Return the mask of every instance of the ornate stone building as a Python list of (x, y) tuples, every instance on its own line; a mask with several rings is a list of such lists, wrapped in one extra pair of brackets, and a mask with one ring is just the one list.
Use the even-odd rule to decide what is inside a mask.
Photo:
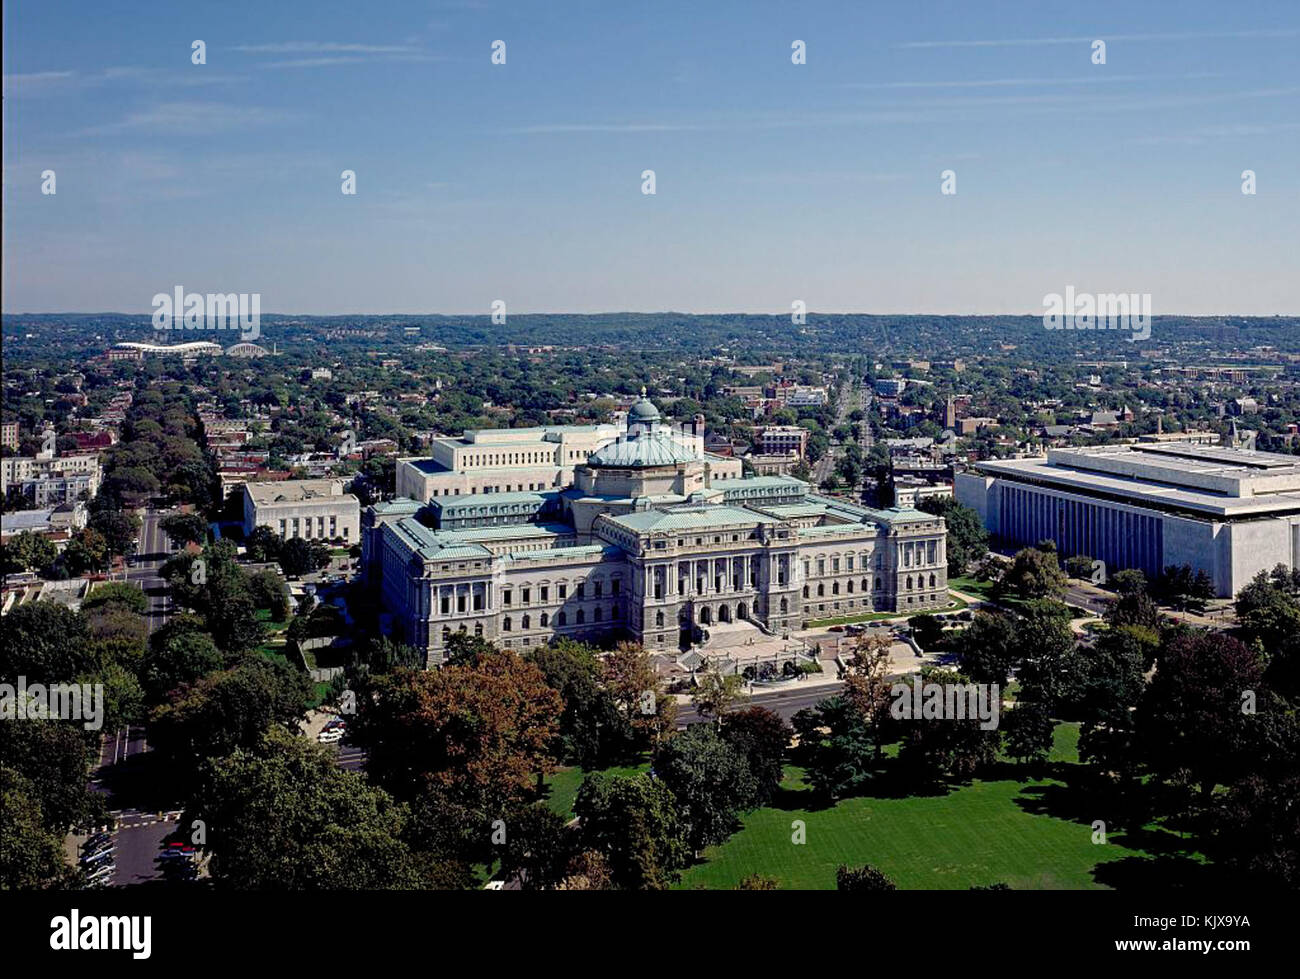
[[(441, 662), (449, 636), (462, 631), (516, 649), (545, 644), (557, 635), (599, 641), (625, 635), (652, 650), (679, 650), (699, 641), (720, 623), (748, 622), (761, 632), (779, 635), (812, 620), (882, 611), (913, 612), (947, 605), (945, 535), (943, 519), (911, 509), (874, 510), (815, 494), (806, 483), (788, 476), (741, 477), (737, 460), (705, 454), (700, 440), (662, 425), (656, 407), (644, 397), (629, 410), (626, 431), (575, 463), (571, 485), (524, 491), (396, 500), (366, 509), (362, 519), (363, 568), (395, 637), (427, 650), (431, 666)], [(553, 429), (555, 444), (566, 444), (564, 433)]]

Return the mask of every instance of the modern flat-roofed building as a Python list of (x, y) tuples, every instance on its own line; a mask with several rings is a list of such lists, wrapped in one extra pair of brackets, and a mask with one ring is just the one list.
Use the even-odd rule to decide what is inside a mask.
[(340, 540), (351, 545), (360, 540), (360, 505), (357, 496), (343, 492), (343, 481), (334, 479), (304, 479), (267, 482), (245, 482), (242, 487), (244, 498), (244, 533), (249, 535), (256, 526), (266, 526), (285, 539), (300, 537), (315, 540)]
[(1167, 566), (1186, 564), (1209, 575), (1220, 598), (1235, 595), (1258, 572), (1281, 564), (1292, 569), (1300, 567), (1300, 457), (1182, 443), (1140, 443), (1131, 445), (1051, 449), (1045, 458), (978, 462), (975, 472), (958, 474), (954, 486), (958, 501), (975, 509), (990, 532), (1012, 546), (1028, 546), (1046, 538), (1055, 541), (1063, 557), (1083, 555), (1105, 562), (1109, 572), (1136, 567), (1152, 577)]
[(788, 476), (741, 477), (738, 460), (707, 455), (660, 422), (657, 408), (643, 397), (628, 412), (627, 430), (576, 465), (569, 487), (393, 501), (367, 508), (362, 521), (363, 574), (382, 605), (390, 632), (425, 652), (430, 666), (443, 662), (447, 642), (456, 632), (482, 637), (508, 648), (525, 649), (564, 636), (595, 641), (627, 636), (654, 651), (679, 651), (718, 633), (778, 637), (812, 620), (882, 611), (923, 611), (948, 604), (944, 520), (912, 509), (873, 510), (812, 493), (806, 483)]
[(430, 441), (430, 457), (398, 459), (396, 466), (396, 495), (426, 502), (438, 497), (499, 493), (536, 492), (566, 487), (572, 480), (574, 467), (586, 461), (590, 454), (617, 437), (618, 429), (615, 425), (590, 425), (466, 431), (461, 438), (436, 438)]
[[(397, 459), (396, 468), (396, 496), (426, 502), (442, 497), (510, 493), (533, 493), (564, 489), (573, 485), (576, 469), (598, 451), (619, 439), (623, 427), (612, 424), (592, 425), (559, 425), (528, 428), (469, 430), (459, 438), (435, 438), (429, 441), (430, 457)], [(694, 457), (710, 459), (718, 475), (739, 475), (742, 467), (739, 459), (725, 459), (704, 453), (704, 418), (700, 415), (681, 427), (659, 426), (661, 436), (678, 445)], [(626, 424), (637, 423), (635, 404), (627, 411)], [(644, 398), (636, 404), (650, 405)], [(655, 408), (656, 425), (659, 417)]]

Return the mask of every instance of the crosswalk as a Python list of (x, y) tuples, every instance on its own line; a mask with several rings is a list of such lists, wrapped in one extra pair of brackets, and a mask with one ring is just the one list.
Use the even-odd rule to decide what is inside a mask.
[(366, 755), (363, 749), (351, 746), (345, 746), (340, 744), (335, 746), (337, 757), (337, 763), (339, 767), (352, 772), (359, 772), (365, 767)]
[[(133, 829), (163, 823), (178, 822), (183, 813), (180, 809), (155, 812), (144, 812), (133, 808), (109, 810), (109, 814), (114, 817), (116, 830)], [(91, 832), (111, 832), (110, 827), (106, 825), (91, 828)]]

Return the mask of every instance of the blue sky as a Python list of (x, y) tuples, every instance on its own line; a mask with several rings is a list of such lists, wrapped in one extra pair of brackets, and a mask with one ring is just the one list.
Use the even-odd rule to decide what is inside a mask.
[[(6, 3), (4, 13), (4, 311), (149, 311), (152, 296), (181, 283), (187, 290), (261, 293), (263, 312), (486, 313), (497, 298), (512, 312), (643, 310), (786, 312), (797, 298), (816, 312), (1040, 313), (1046, 292), (1150, 292), (1155, 313), (1300, 313), (1300, 3), (1202, 2), (621, 2), (592, 0), (333, 3), (277, 2), (82, 3)], [(340, 193), (341, 170), (357, 172), (357, 196)], [(940, 195), (942, 170), (957, 172), (957, 195)], [(56, 170), (57, 195), (41, 195), (41, 171)], [(1258, 195), (1241, 194), (1242, 170), (1257, 172)], [(641, 194), (642, 170), (656, 170), (657, 195)], [(192, 40), (206, 41), (207, 64), (190, 64)], [(807, 65), (791, 64), (793, 40), (807, 42)], [(1107, 41), (1106, 65), (1091, 63), (1093, 39)], [(493, 40), (506, 41), (506, 65), (490, 64)]]

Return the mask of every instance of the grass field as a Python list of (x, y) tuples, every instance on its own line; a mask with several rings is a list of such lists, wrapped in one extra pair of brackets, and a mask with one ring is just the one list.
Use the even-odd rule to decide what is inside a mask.
[[(873, 864), (904, 889), (959, 889), (1002, 882), (1014, 889), (1091, 889), (1126, 882), (1138, 862), (1149, 876), (1148, 858), (1159, 855), (1183, 869), (1199, 862), (1198, 854), (1170, 855), (1181, 843), (1173, 833), (1150, 827), (1142, 842), (1157, 849), (1156, 855), (1140, 848), (1124, 834), (1112, 834), (1106, 846), (1092, 843), (1091, 817), (1078, 811), (1080, 801), (1058, 779), (977, 781), (940, 796), (850, 798), (828, 808), (815, 809), (800, 769), (790, 767), (775, 804), (743, 817), (743, 827), (724, 844), (705, 851), (704, 861), (685, 870), (680, 886), (685, 888), (732, 889), (742, 877), (755, 872), (775, 877), (783, 889), (834, 889), (837, 866)], [(1077, 763), (1077, 725), (1059, 724), (1051, 759), (1058, 774)], [(801, 819), (806, 827), (806, 844), (792, 844), (792, 821)]]
[[(904, 612), (875, 612), (808, 620), (803, 623), (804, 629), (822, 628), (834, 625), (859, 623), (892, 619), (903, 621), (921, 612), (912, 613)], [(970, 603), (951, 595), (949, 604), (941, 608), (923, 610), (931, 614), (941, 614), (959, 611), (967, 607)]]
[[(573, 817), (573, 804), (582, 781), (587, 773), (576, 767), (563, 768), (545, 780), (548, 791), (546, 802), (553, 811), (571, 818)], [(630, 766), (617, 766), (602, 770), (606, 774), (625, 776), (644, 772), (649, 769), (649, 760)]]

